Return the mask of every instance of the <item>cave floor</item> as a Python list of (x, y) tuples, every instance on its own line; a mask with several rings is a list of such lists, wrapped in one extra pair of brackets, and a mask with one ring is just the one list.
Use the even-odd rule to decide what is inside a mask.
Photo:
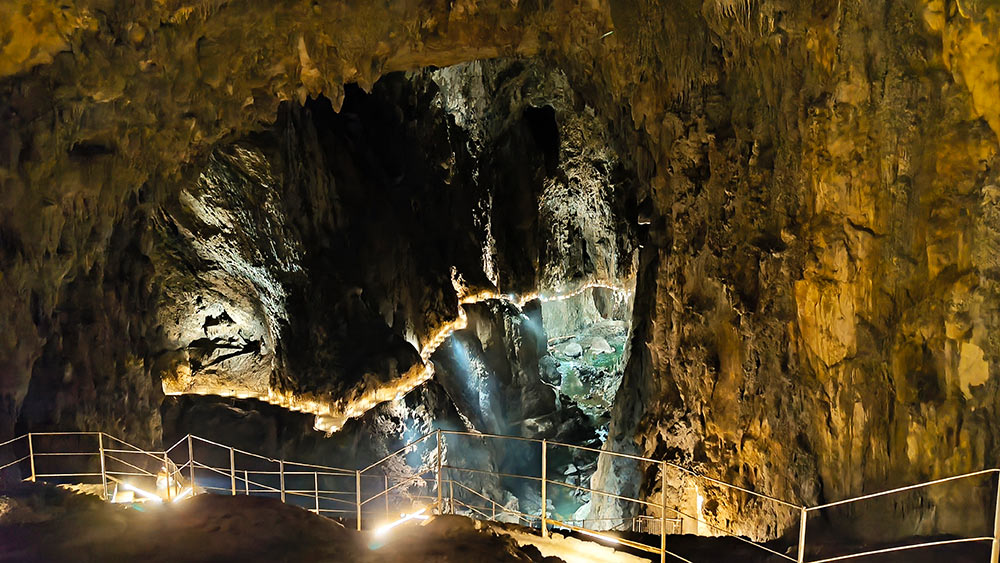
[[(109, 504), (93, 496), (40, 485), (26, 484), (13, 490), (0, 491), (0, 562), (127, 562), (226, 561), (351, 562), (366, 563), (404, 561), (411, 563), (507, 562), (584, 563), (592, 561), (634, 563), (659, 559), (627, 554), (591, 541), (555, 534), (543, 540), (536, 531), (507, 524), (480, 522), (460, 516), (436, 516), (425, 521), (403, 524), (382, 538), (371, 532), (359, 533), (333, 521), (273, 499), (242, 496), (201, 495), (176, 503), (142, 506), (137, 510)], [(690, 536), (669, 536), (668, 548), (693, 562), (738, 561), (745, 563), (783, 561), (735, 539)], [(987, 561), (989, 545), (957, 546), (865, 558), (864, 563), (926, 562), (947, 560), (951, 563)]]
[(479, 522), (460, 516), (436, 516), (424, 522), (398, 526), (383, 538), (371, 532), (358, 533), (338, 523), (273, 499), (242, 496), (201, 495), (176, 503), (142, 506), (140, 510), (105, 503), (96, 497), (44, 486), (26, 485), (15, 491), (0, 493), (0, 562), (214, 561), (305, 561), (370, 563), (395, 561), (420, 562), (575, 562), (601, 561), (633, 563), (645, 561), (590, 542), (569, 538), (544, 540), (526, 530), (518, 531), (512, 527)]

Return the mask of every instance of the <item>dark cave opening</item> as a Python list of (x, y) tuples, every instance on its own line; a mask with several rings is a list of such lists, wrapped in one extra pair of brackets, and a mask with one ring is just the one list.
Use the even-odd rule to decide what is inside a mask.
[(523, 116), (535, 141), (545, 158), (547, 172), (551, 175), (555, 173), (558, 166), (560, 145), (559, 129), (554, 108), (550, 106), (537, 107), (529, 106), (524, 109)]

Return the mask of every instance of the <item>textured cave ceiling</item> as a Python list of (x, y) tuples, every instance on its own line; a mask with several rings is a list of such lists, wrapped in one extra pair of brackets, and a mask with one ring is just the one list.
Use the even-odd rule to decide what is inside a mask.
[[(102, 428), (145, 443), (160, 440), (161, 381), (182, 381), (194, 355), (202, 372), (222, 357), (262, 393), (277, 393), (277, 401), (358, 401), (365, 376), (386, 383), (424, 374), (419, 350), (460, 313), (452, 266), (465, 276), (467, 290), (544, 291), (570, 278), (578, 283), (636, 276), (630, 353), (613, 415), (610, 440), (614, 448), (678, 460), (733, 482), (808, 502), (998, 464), (1000, 199), (996, 173), (1000, 109), (1000, 8), (994, 0), (779, 1), (775, 0), (585, 1), (337, 2), (11, 2), (0, 24), (0, 439), (23, 429), (57, 427)], [(517, 123), (528, 108), (554, 107), (558, 124), (588, 114), (606, 138), (578, 140), (580, 148), (608, 147), (632, 180), (622, 184), (626, 223), (607, 228), (640, 246), (637, 260), (595, 264), (580, 277), (539, 267), (545, 241), (531, 240), (507, 212), (496, 262), (483, 262), (479, 234), (474, 212), (466, 225), (433, 220), (510, 184), (547, 186), (522, 170), (549, 173), (542, 146), (531, 147), (533, 117)], [(353, 141), (315, 123), (349, 119), (352, 84), (403, 109), (418, 104), (432, 68), (497, 58), (529, 58), (564, 77), (561, 109), (549, 87), (542, 104), (520, 99), (479, 124), (490, 108), (463, 100), (440, 106), (451, 118), (395, 137), (416, 146), (406, 170), (423, 169), (420, 186), (441, 198), (402, 217), (390, 213), (357, 216), (358, 202), (378, 195), (390, 208), (412, 198), (392, 194), (392, 168), (377, 182), (343, 180), (367, 164), (339, 159), (331, 147)], [(976, 498), (931, 498), (937, 520), (956, 519)], [(657, 485), (607, 465), (600, 476), (652, 496)], [(505, 148), (484, 153), (474, 166), (449, 159), (470, 143)], [(296, 326), (323, 326), (309, 317), (345, 319), (339, 332), (295, 333)], [(487, 171), (482, 194), (459, 189), (473, 169)], [(330, 284), (302, 291), (310, 272), (324, 272)], [(376, 82), (393, 71), (411, 71), (423, 77)], [(433, 116), (404, 114), (386, 122), (417, 123)], [(454, 242), (436, 255), (418, 250), (446, 239)], [(303, 347), (276, 365), (268, 354)], [(326, 379), (330, 365), (347, 366), (338, 380)], [(490, 158), (525, 156), (523, 168)], [(332, 258), (373, 267), (341, 270)], [(315, 203), (335, 192), (346, 198)]]

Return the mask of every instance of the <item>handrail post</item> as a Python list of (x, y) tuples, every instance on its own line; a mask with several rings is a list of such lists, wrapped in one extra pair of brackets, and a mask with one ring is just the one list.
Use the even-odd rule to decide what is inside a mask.
[(320, 504), (318, 482), (318, 472), (314, 472), (314, 478), (315, 510), (317, 515), (321, 514), (320, 513)]
[(231, 495), (234, 496), (236, 495), (236, 487), (235, 464), (235, 455), (234, 448), (230, 446), (230, 467), (231, 489)]
[(807, 508), (803, 507), (802, 506), (800, 516), (800, 525), (797, 558), (797, 563), (806, 563), (805, 555), (807, 521), (808, 512)]
[(187, 437), (189, 458), (189, 477), (191, 490), (193, 495), (195, 491), (195, 465), (193, 451), (193, 442), (192, 435), (188, 433)]
[(169, 459), (168, 454), (164, 451), (164, 470), (166, 474), (166, 489), (167, 501), (170, 502), (172, 501), (172, 473), (170, 469)]
[(660, 533), (661, 537), (660, 546), (660, 559), (661, 563), (666, 563), (666, 512), (667, 508), (666, 491), (666, 463), (661, 461), (661, 506)]
[(286, 498), (285, 489), (284, 461), (279, 459), (279, 473), (280, 495), (280, 499), (283, 504)]
[(361, 490), (361, 474), (360, 470), (356, 470), (356, 493), (357, 515), (357, 530), (360, 531), (362, 530), (362, 513)]
[(994, 529), (991, 551), (991, 563), (996, 563), (1000, 562), (1000, 472), (998, 472), (998, 488), (995, 508)]
[(250, 488), (249, 490), (250, 482), (248, 476), (248, 470), (244, 470), (244, 476), (245, 486), (246, 496), (250, 496)]
[(542, 440), (541, 465), (541, 533), (543, 538), (548, 538), (548, 533), (546, 524), (547, 510), (546, 482), (547, 480), (547, 440)]
[(442, 500), (442, 436), (441, 431), (439, 428), (436, 433), (437, 447), (436, 445), (437, 453), (437, 508), (439, 514), (443, 513)]
[(454, 496), (453, 479), (449, 479), (449, 501), (450, 512), (453, 516), (455, 513), (455, 509), (454, 502), (455, 504)]
[(30, 480), (35, 483), (36, 479), (36, 472), (34, 456), (33, 448), (32, 433), (28, 433), (27, 437), (28, 441), (29, 451), (29, 458), (31, 475)]
[(98, 441), (100, 461), (101, 476), (104, 494), (104, 499), (108, 500), (108, 491), (105, 456), (103, 441), (103, 432), (98, 432)]

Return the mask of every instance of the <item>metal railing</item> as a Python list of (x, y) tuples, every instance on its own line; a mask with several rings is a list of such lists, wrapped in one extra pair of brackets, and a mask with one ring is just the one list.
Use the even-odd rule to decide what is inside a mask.
[(990, 563), (997, 563), (1000, 558), (1000, 469), (989, 469), (945, 478), (937, 479), (918, 484), (896, 488), (802, 509), (800, 517), (799, 542), (799, 552), (804, 554), (807, 543), (808, 517), (823, 511), (853, 505), (863, 502), (886, 498), (933, 487), (985, 477), (997, 476), (996, 502), (993, 515), (993, 532), (991, 536), (984, 535), (942, 539), (865, 550), (810, 559), (807, 563), (830, 563), (889, 553), (900, 552), (951, 545), (991, 542)]
[[(777, 557), (796, 563), (831, 563), (877, 555), (959, 544), (991, 542), (990, 563), (1000, 563), (1000, 469), (989, 469), (810, 507), (802, 506), (700, 474), (668, 461), (545, 440), (471, 432), (439, 430), (430, 432), (364, 468), (355, 470), (274, 459), (189, 434), (164, 451), (148, 451), (102, 432), (61, 432), (29, 433), (0, 444), (0, 476), (16, 470), (22, 479), (74, 486), (113, 502), (173, 501), (200, 493), (269, 496), (324, 516), (351, 522), (361, 531), (368, 522), (392, 521), (393, 512), (430, 508), (442, 513), (463, 514), (477, 519), (512, 522), (538, 528), (544, 538), (555, 528), (577, 532), (659, 556), (662, 563), (669, 557), (693, 563), (668, 549), (668, 535), (686, 533), (732, 537)], [(824, 553), (822, 544), (808, 550), (809, 519), (824, 511), (849, 509), (853, 505), (971, 480), (996, 477), (997, 487), (992, 534), (955, 537), (835, 554)], [(568, 452), (579, 452), (632, 462), (660, 471), (660, 499), (645, 499), (550, 478), (550, 454), (573, 458)], [(790, 511), (798, 523), (798, 541), (785, 552), (733, 532), (704, 518), (701, 510), (702, 490), (718, 495), (747, 496), (744, 506)], [(548, 510), (548, 501), (561, 491), (635, 504), (647, 513), (630, 518), (562, 518)], [(460, 440), (476, 440), (496, 451), (514, 452), (538, 461), (538, 471), (472, 467), (461, 463), (461, 455), (447, 456), (449, 446)], [(537, 512), (530, 513), (508, 506), (487, 494), (491, 482), (495, 491), (505, 490), (501, 483), (517, 481), (537, 488), (541, 501)], [(666, 491), (693, 486), (699, 499), (696, 511), (671, 501)], [(658, 546), (620, 536), (619, 531), (658, 537)], [(469, 452), (471, 448), (457, 448), (457, 452)]]
[[(413, 482), (421, 482), (432, 495), (410, 495), (414, 500), (429, 498), (439, 510), (446, 511), (464, 507), (466, 514), (491, 520), (509, 519), (539, 528), (544, 538), (551, 528), (559, 528), (605, 539), (631, 548), (660, 556), (661, 563), (670, 556), (683, 561), (688, 560), (667, 548), (667, 536), (673, 533), (682, 533), (685, 521), (716, 531), (714, 535), (730, 535), (758, 548), (793, 562), (798, 560), (754, 541), (735, 535), (689, 510), (671, 503), (667, 493), (668, 474), (681, 479), (698, 480), (704, 485), (752, 496), (758, 500), (799, 512), (802, 507), (753, 491), (704, 476), (665, 461), (552, 441), (472, 432), (439, 430), (425, 435), (359, 471), (362, 476), (399, 461), (400, 457), (422, 453), (420, 463), (410, 476), (390, 477), (396, 484), (372, 495), (359, 499), (359, 505), (363, 506)], [(550, 478), (549, 456), (560, 452), (572, 459), (571, 451), (615, 457), (658, 468), (662, 479), (660, 499), (656, 501)], [(641, 515), (634, 518), (599, 518), (589, 519), (559, 518), (548, 511), (548, 501), (562, 490), (603, 497), (639, 506), (650, 512), (659, 512), (658, 516)], [(532, 448), (537, 448), (538, 471), (475, 467), (456, 464), (448, 454), (449, 441), (470, 440), (494, 442), (494, 450), (516, 451), (523, 456)], [(470, 485), (478, 479), (481, 484), (485, 481), (521, 481), (537, 488), (541, 500), (538, 512), (531, 514), (512, 509)], [(659, 541), (652, 545), (608, 533), (630, 531), (658, 536)], [(358, 529), (363, 529), (359, 508)], [(467, 452), (469, 447), (457, 449)]]

